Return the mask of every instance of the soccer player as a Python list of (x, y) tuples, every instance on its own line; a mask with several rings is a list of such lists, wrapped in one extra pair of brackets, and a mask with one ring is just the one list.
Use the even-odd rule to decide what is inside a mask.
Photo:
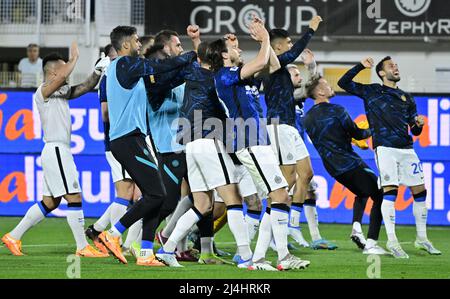
[(67, 220), (74, 236), (77, 245), (76, 256), (96, 258), (109, 256), (107, 254), (99, 252), (88, 244), (84, 234), (84, 216), (82, 208), (82, 196), (76, 166), (71, 151), (71, 119), (69, 105), (69, 100), (77, 98), (92, 90), (97, 84), (104, 69), (109, 62), (109, 58), (102, 59), (96, 66), (94, 71), (83, 84), (75, 86), (69, 86), (67, 80), (74, 69), (79, 58), (78, 45), (74, 41), (71, 46), (69, 61), (66, 63), (62, 57), (57, 54), (50, 54), (43, 60), (44, 82), (36, 91), (34, 99), (38, 108), (44, 134), (45, 145), (41, 155), (44, 176), (43, 189), (43, 200), (37, 203), (30, 208), (20, 223), (9, 233), (2, 237), (2, 241), (13, 254), (18, 256), (23, 255), (21, 248), (21, 240), (23, 235), (32, 227), (36, 225), (60, 205), (62, 198), (68, 201)]
[(401, 79), (400, 72), (398, 66), (392, 58), (388, 56), (381, 60), (376, 66), (376, 71), (383, 84), (374, 84), (366, 85), (354, 82), (353, 79), (364, 69), (374, 67), (374, 60), (370, 57), (365, 59), (346, 73), (338, 83), (340, 87), (350, 93), (363, 99), (369, 123), (373, 133), (373, 145), (378, 168), (380, 173), (379, 177), (384, 194), (382, 209), (388, 240), (387, 247), (396, 258), (410, 258), (399, 244), (395, 231), (395, 202), (397, 198), (399, 184), (409, 187), (414, 198), (413, 211), (416, 223), (417, 237), (415, 243), (416, 248), (426, 250), (429, 254), (436, 255), (441, 254), (428, 239), (426, 229), (428, 211), (426, 205), (427, 191), (424, 184), (424, 175), (421, 163), (413, 148), (413, 140), (409, 132), (416, 136), (421, 135), (424, 124), (424, 118), (418, 115), (415, 101), (411, 95), (398, 88), (397, 84)]
[[(160, 223), (167, 217), (174, 212), (180, 199), (182, 193), (190, 193), (182, 190), (183, 184), (187, 179), (187, 170), (185, 148), (176, 142), (177, 131), (178, 131), (177, 121), (180, 115), (180, 111), (185, 93), (184, 77), (180, 75), (174, 79), (172, 83), (156, 94), (149, 94), (150, 104), (149, 114), (150, 124), (150, 133), (156, 146), (158, 154), (158, 158), (162, 166), (162, 176), (164, 184), (166, 188), (167, 196), (160, 213)], [(164, 30), (155, 35), (155, 42), (148, 54), (150, 58), (155, 58), (164, 59), (181, 55), (184, 50), (181, 43), (177, 32), (170, 30)], [(181, 261), (197, 261), (197, 258), (185, 246), (181, 246), (188, 242), (181, 242), (177, 249), (177, 259)], [(184, 189), (188, 189), (186, 183), (184, 183)], [(179, 85), (173, 89), (171, 85)]]
[[(106, 85), (107, 77), (104, 75), (100, 82), (99, 91), (99, 99), (100, 99), (105, 138), (104, 141), (106, 158), (111, 169), (112, 178), (115, 188), (116, 196), (112, 204), (107, 209), (97, 222), (90, 226), (88, 228), (85, 232), (86, 236), (93, 241), (94, 245), (101, 251), (105, 253), (109, 253), (102, 243), (101, 243), (97, 236), (106, 229), (109, 224), (114, 225), (126, 212), (128, 206), (133, 199), (135, 185), (130, 176), (123, 167), (114, 157), (110, 149), (109, 130), (109, 117), (107, 100)], [(105, 47), (105, 54), (109, 57), (111, 61), (117, 58), (117, 52), (110, 44)]]
[(104, 231), (99, 237), (103, 244), (123, 263), (127, 263), (120, 246), (120, 237), (124, 231), (136, 222), (143, 218), (143, 227), (141, 255), (137, 260), (137, 265), (148, 266), (163, 266), (155, 258), (153, 252), (153, 242), (156, 228), (159, 221), (159, 213), (166, 196), (166, 191), (163, 184), (158, 162), (155, 156), (156, 151), (153, 142), (147, 144), (146, 139), (149, 103), (146, 92), (157, 92), (165, 88), (172, 79), (166, 75), (189, 64), (196, 59), (196, 52), (190, 52), (176, 57), (163, 60), (138, 58), (141, 46), (136, 28), (125, 26), (118, 26), (111, 32), (111, 43), (118, 53), (119, 57), (110, 64), (107, 73), (107, 83), (108, 105), (110, 125), (110, 147), (114, 156), (125, 169), (142, 192), (143, 198), (136, 203), (109, 231)]
[[(215, 77), (216, 88), (221, 102), (225, 105), (229, 119), (234, 122), (233, 146), (231, 150), (235, 151), (238, 158), (250, 173), (261, 198), (265, 198), (268, 194), (272, 201), (271, 207), (264, 216), (260, 227), (271, 226), (277, 247), (278, 257), (277, 269), (281, 270), (306, 268), (311, 262), (302, 260), (290, 254), (287, 245), (289, 207), (287, 206), (288, 194), (286, 190), (287, 184), (282, 174), (273, 151), (268, 142), (267, 129), (262, 118), (262, 111), (260, 111), (258, 82), (254, 78), (269, 67), (269, 74), (280, 69), (280, 64), (275, 54), (271, 49), (269, 35), (261, 20), (255, 19), (250, 29), (252, 38), (261, 44), (260, 50), (256, 58), (246, 64), (242, 63), (241, 50), (222, 39), (213, 42), (210, 46), (212, 69), (216, 72)], [(253, 259), (253, 266), (258, 269), (266, 264), (265, 255), (270, 242), (271, 235), (264, 238), (258, 237), (258, 242)]]
[[(247, 225), (249, 236), (250, 241), (252, 241), (258, 231), (259, 227), (259, 223), (261, 212), (261, 201), (258, 195), (258, 193), (250, 175), (250, 174), (236, 156), (237, 155), (233, 154), (231, 156), (236, 167), (237, 178), (238, 178), (240, 194), (241, 194), (247, 207), (245, 218)], [(231, 33), (228, 33), (223, 37), (229, 47), (239, 49), (239, 41), (236, 35)], [(259, 102), (255, 102), (258, 111), (262, 114), (262, 109)], [(239, 62), (240, 66), (242, 65), (243, 61)]]
[[(332, 250), (337, 248), (336, 245), (321, 237), (318, 224), (318, 215), (316, 205), (316, 184), (313, 179), (312, 179), (308, 185), (304, 204), (301, 203), (291, 206), (291, 214), (290, 214), (292, 222), (289, 229), (290, 234), (299, 245), (303, 247), (309, 247), (309, 245), (304, 239), (299, 227), (296, 227), (296, 219), (300, 219), (301, 212), (305, 211), (305, 213), (312, 240), (311, 248), (318, 249), (328, 249)], [(288, 65), (287, 68), (291, 76), (291, 80), (295, 90), (294, 89), (296, 127), (302, 140), (305, 138), (305, 132), (303, 127), (304, 109), (304, 102), (307, 97), (306, 87), (312, 80), (318, 76), (317, 65), (313, 52), (306, 48), (300, 56), (304, 63), (309, 73), (309, 77), (308, 81), (304, 80), (297, 66), (293, 64)], [(308, 156), (305, 161), (307, 161), (306, 166), (311, 167), (310, 159)], [(304, 149), (307, 152), (306, 146)]]
[[(213, 201), (212, 194), (215, 189), (223, 199), (228, 209), (228, 222), (243, 260), (237, 264), (239, 268), (247, 268), (252, 256), (242, 210), (242, 200), (237, 189), (234, 165), (230, 156), (225, 150), (223, 126), (226, 116), (224, 109), (217, 97), (214, 79), (214, 74), (210, 69), (210, 61), (207, 55), (208, 47), (199, 47), (200, 64), (194, 63), (185, 77), (187, 83), (186, 86), (184, 104), (181, 110), (183, 123), (180, 123), (179, 141), (186, 145), (186, 154), (189, 182), (195, 205), (180, 217), (169, 238), (156, 255), (160, 260), (173, 267), (181, 267), (174, 257), (174, 251), (177, 243), (186, 236), (191, 227), (198, 223), (201, 235), (201, 250), (200, 263), (209, 263), (219, 260), (213, 253), (212, 241), (213, 233)], [(188, 27), (188, 34), (195, 39), (199, 33), (198, 26), (190, 31)], [(201, 222), (207, 223), (209, 230), (200, 227)]]
[[(296, 185), (293, 201), (290, 210), (290, 216), (289, 225), (291, 234), (295, 235), (296, 239), (300, 240), (300, 214), (306, 198), (308, 188), (313, 176), (313, 172), (308, 151), (296, 128), (294, 88), (287, 66), (295, 61), (303, 52), (322, 21), (321, 16), (316, 16), (311, 21), (308, 30), (302, 38), (293, 44), (288, 32), (282, 29), (274, 29), (270, 31), (271, 45), (279, 59), (281, 65), (281, 69), (263, 80), (266, 95), (268, 126), (269, 133), (273, 149), (276, 154), (283, 174), (288, 183), (289, 189)], [(317, 225), (315, 214), (315, 201), (309, 201), (305, 209), (313, 241), (312, 247), (316, 249), (335, 249), (335, 245), (321, 238)]]
[(147, 36), (144, 36), (140, 37), (140, 42), (142, 45), (141, 51), (140, 52), (141, 58), (146, 58), (148, 50), (153, 47), (155, 41), (155, 37), (151, 35)]
[(335, 104), (331, 104), (329, 100), (336, 95), (334, 91), (324, 78), (318, 78), (313, 81), (308, 89), (308, 97), (313, 98), (315, 104), (307, 113), (304, 120), (304, 126), (308, 135), (311, 139), (321, 158), (328, 173), (340, 183), (356, 195), (359, 199), (371, 197), (374, 203), (371, 210), (369, 230), (367, 242), (363, 252), (365, 254), (386, 254), (385, 250), (377, 245), (382, 220), (381, 207), (383, 196), (381, 191), (378, 187), (376, 175), (374, 173), (354, 151), (351, 143), (351, 139), (361, 140), (369, 138), (371, 134), (370, 129), (361, 129), (355, 124), (346, 110), (341, 106)]
[[(296, 102), (296, 126), (302, 139), (305, 140), (305, 132), (303, 124), (305, 112), (304, 111), (304, 103), (307, 98), (307, 86), (315, 79), (319, 76), (317, 68), (317, 64), (314, 58), (314, 53), (307, 48), (301, 56), (309, 73), (309, 79), (307, 83), (303, 78), (297, 66), (293, 64), (288, 66), (292, 81), (295, 88), (294, 95)], [(313, 179), (309, 185), (304, 206), (305, 213), (310, 231), (310, 235), (315, 237), (312, 241), (323, 239), (320, 235), (318, 224), (318, 215), (316, 205), (316, 191), (317, 185)], [(354, 201), (353, 212), (353, 226), (350, 238), (360, 249), (364, 249), (366, 242), (361, 225), (365, 207), (368, 199), (362, 198)], [(364, 150), (369, 148), (365, 140), (359, 141), (352, 138), (352, 144), (359, 147)], [(319, 247), (314, 248), (332, 249), (338, 247), (329, 241), (325, 241), (320, 243), (327, 246)], [(310, 245), (300, 239), (299, 245)], [(302, 237), (301, 232), (297, 238)], [(295, 235), (291, 234), (295, 239)], [(304, 209), (300, 208), (301, 212)]]

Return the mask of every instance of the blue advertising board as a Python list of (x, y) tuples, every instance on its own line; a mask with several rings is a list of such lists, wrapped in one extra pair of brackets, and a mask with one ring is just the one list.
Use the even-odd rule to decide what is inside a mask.
[[(0, 216), (22, 216), (32, 204), (42, 196), (42, 172), (40, 154), (43, 147), (41, 126), (31, 91), (0, 91)], [(86, 217), (99, 217), (114, 197), (114, 186), (111, 179), (110, 170), (104, 155), (103, 134), (100, 106), (97, 95), (93, 92), (70, 102), (73, 128), (72, 141), (72, 150), (80, 176), (80, 183), (83, 189), (84, 211)], [(450, 98), (443, 96), (417, 96), (416, 101), (419, 114), (425, 116), (426, 125), (421, 136), (415, 139), (414, 147), (423, 163), (428, 192), (427, 205), (429, 209), (428, 223), (432, 225), (450, 226)], [(326, 173), (321, 160), (308, 138), (304, 140), (310, 152), (316, 181), (318, 185), (318, 199), (317, 203), (320, 223), (350, 223), (352, 219), (352, 210), (354, 195), (337, 183)], [(396, 204), (398, 224), (414, 224), (412, 205), (413, 199), (408, 189), (401, 188)], [(355, 120), (365, 119), (363, 102), (359, 98), (347, 95), (337, 95), (331, 102), (345, 106)], [(376, 172), (374, 154), (372, 150), (362, 151), (358, 149), (359, 153)], [(63, 200), (61, 207), (52, 213), (52, 216), (64, 216), (65, 205)], [(306, 111), (313, 104), (309, 100), (306, 104)]]

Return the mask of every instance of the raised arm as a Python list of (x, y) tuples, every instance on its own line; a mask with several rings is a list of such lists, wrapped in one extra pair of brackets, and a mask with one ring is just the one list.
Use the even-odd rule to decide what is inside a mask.
[[(272, 47), (270, 47), (270, 52), (269, 61), (265, 68), (261, 72), (256, 74), (255, 76), (257, 77), (261, 77), (272, 74), (276, 72), (281, 69), (281, 65), (277, 55)], [(255, 21), (260, 23), (264, 26), (265, 26), (264, 21), (261, 19), (255, 16), (254, 19)]]
[(362, 62), (358, 64), (351, 69), (339, 80), (338, 85), (341, 88), (351, 94), (362, 97), (367, 93), (369, 86), (363, 84), (352, 81), (360, 72), (367, 68), (373, 68), (374, 64), (374, 59), (370, 58), (365, 58)]
[(195, 52), (197, 52), (198, 48), (201, 43), (200, 32), (199, 26), (195, 25), (189, 25), (187, 28), (187, 34), (191, 39), (193, 46)]
[(267, 30), (264, 25), (259, 22), (254, 20), (250, 25), (250, 33), (252, 38), (257, 41), (261, 44), (259, 53), (258, 53), (257, 57), (243, 66), (240, 73), (241, 79), (244, 80), (249, 78), (253, 78), (257, 73), (262, 71), (265, 68), (269, 61), (271, 51), (270, 40), (269, 34)]
[[(313, 51), (312, 51), (309, 49), (305, 49), (301, 55), (301, 58), (307, 69), (310, 77), (310, 80), (318, 75), (318, 70), (317, 65)], [(309, 82), (305, 82), (306, 85)]]
[(305, 49), (322, 21), (322, 19), (320, 16), (316, 16), (311, 20), (308, 31), (304, 34), (302, 38), (296, 42), (290, 50), (278, 56), (281, 66), (283, 67), (294, 62), (302, 53)]
[(79, 50), (76, 41), (74, 41), (71, 46), (70, 51), (70, 57), (68, 62), (57, 70), (57, 73), (50, 79), (44, 83), (41, 89), (42, 94), (44, 99), (48, 98), (59, 89), (66, 84), (67, 80), (74, 69), (79, 58)]
[(294, 97), (296, 101), (296, 104), (301, 108), (303, 108), (303, 100), (307, 98), (307, 93), (306, 89), (313, 79), (315, 79), (318, 75), (317, 64), (315, 60), (314, 53), (309, 49), (305, 49), (303, 53), (301, 55), (302, 60), (308, 70), (309, 76), (308, 80), (303, 80), (302, 84), (301, 82), (301, 87), (295, 89), (294, 93)]
[(74, 99), (79, 97), (85, 94), (95, 88), (95, 87), (98, 83), (103, 73), (109, 65), (111, 61), (110, 62), (110, 58), (107, 56), (99, 60), (95, 66), (94, 72), (81, 84), (74, 86), (71, 87), (71, 89), (70, 94), (68, 98), (70, 99)]
[(131, 89), (141, 78), (149, 79), (151, 85), (162, 83), (155, 79), (167, 73), (173, 72), (173, 76), (177, 75), (179, 70), (193, 62), (197, 57), (196, 52), (192, 51), (176, 57), (164, 59), (147, 59), (128, 56), (120, 58), (117, 64), (117, 73), (118, 79), (123, 88)]

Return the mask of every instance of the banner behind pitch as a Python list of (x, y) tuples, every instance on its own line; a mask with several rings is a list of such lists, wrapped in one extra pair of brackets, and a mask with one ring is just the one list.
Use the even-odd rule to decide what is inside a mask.
[(448, 13), (448, 0), (394, 0), (390, 1), (374, 0), (298, 0), (294, 1), (288, 0), (170, 0), (162, 1), (152, 0), (146, 2), (146, 16), (145, 30), (146, 34), (154, 34), (163, 29), (173, 29), (184, 35), (189, 24), (197, 24), (204, 35), (220, 36), (226, 33), (232, 33), (248, 35), (247, 25), (254, 14), (265, 20), (269, 29), (282, 28), (289, 31), (293, 36), (297, 36), (305, 32), (312, 17), (316, 15), (322, 16), (325, 21), (317, 32), (317, 36), (342, 37), (416, 37), (421, 39), (425, 36), (450, 38), (450, 17)]
[[(41, 127), (36, 109), (33, 105), (33, 92), (0, 90), (0, 216), (22, 216), (31, 205), (42, 197), (42, 171), (40, 157), (40, 152), (43, 146)], [(70, 102), (73, 126), (72, 151), (75, 155), (75, 162), (80, 173), (80, 180), (83, 190), (84, 209), (86, 217), (99, 217), (114, 197), (114, 187), (111, 179), (110, 170), (104, 155), (103, 138), (100, 109), (96, 93), (90, 93), (77, 100)], [(428, 192), (427, 205), (429, 209), (429, 224), (450, 226), (450, 101), (448, 97), (432, 96), (416, 96), (419, 114), (426, 116), (426, 125), (423, 133), (419, 138), (415, 138), (415, 148), (423, 163)], [(321, 222), (351, 223), (352, 208), (354, 196), (331, 178), (325, 171), (321, 160), (307, 138), (306, 143), (310, 151), (318, 189), (319, 218)], [(413, 200), (409, 191), (402, 188), (396, 203), (398, 212), (396, 221), (400, 224), (413, 224), (412, 205)], [(362, 100), (352, 96), (340, 95), (333, 99), (334, 103), (344, 105), (356, 121), (365, 118)], [(358, 151), (371, 167), (376, 170), (373, 152), (369, 151)], [(60, 208), (52, 213), (53, 216), (64, 216), (66, 206), (64, 202)], [(308, 101), (306, 109), (312, 105)]]

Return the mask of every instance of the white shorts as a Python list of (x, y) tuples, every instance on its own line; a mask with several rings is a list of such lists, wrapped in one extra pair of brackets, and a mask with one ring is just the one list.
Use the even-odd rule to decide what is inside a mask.
[(408, 187), (417, 186), (424, 184), (424, 174), (422, 164), (414, 150), (415, 149), (399, 149), (380, 146), (376, 148), (375, 156), (380, 175), (379, 180), (381, 187), (403, 185)]
[(270, 193), (279, 189), (286, 188), (288, 185), (281, 171), (274, 153), (270, 146), (256, 146), (238, 151), (236, 154), (241, 163), (246, 167), (252, 178), (258, 192), (259, 198), (266, 198)]
[(110, 165), (112, 176), (113, 183), (114, 183), (125, 180), (126, 179), (131, 179), (130, 175), (127, 172), (120, 163), (116, 160), (111, 151), (107, 151), (105, 154), (109, 165)]
[(235, 175), (235, 167), (232, 160), (221, 141), (210, 139), (199, 139), (186, 144), (186, 158), (188, 173), (189, 184), (192, 192), (204, 192), (213, 190), (218, 187), (224, 186), (237, 183), (237, 179)]
[(54, 143), (46, 143), (41, 155), (42, 165), (44, 178), (43, 187), (43, 196), (50, 196), (56, 198), (69, 194), (74, 194), (81, 193), (81, 189), (78, 177), (79, 175), (69, 146), (64, 144)]
[(267, 126), (272, 148), (278, 160), (279, 165), (294, 165), (298, 161), (302, 160), (310, 156), (305, 144), (297, 129), (291, 126), (282, 124), (283, 125), (271, 125)]
[[(235, 171), (235, 175), (237, 179), (238, 183), (238, 186), (241, 197), (244, 198), (258, 193), (251, 176), (247, 169), (244, 165), (236, 165)], [(214, 193), (215, 202), (224, 202), (222, 198), (218, 195), (216, 191)]]

